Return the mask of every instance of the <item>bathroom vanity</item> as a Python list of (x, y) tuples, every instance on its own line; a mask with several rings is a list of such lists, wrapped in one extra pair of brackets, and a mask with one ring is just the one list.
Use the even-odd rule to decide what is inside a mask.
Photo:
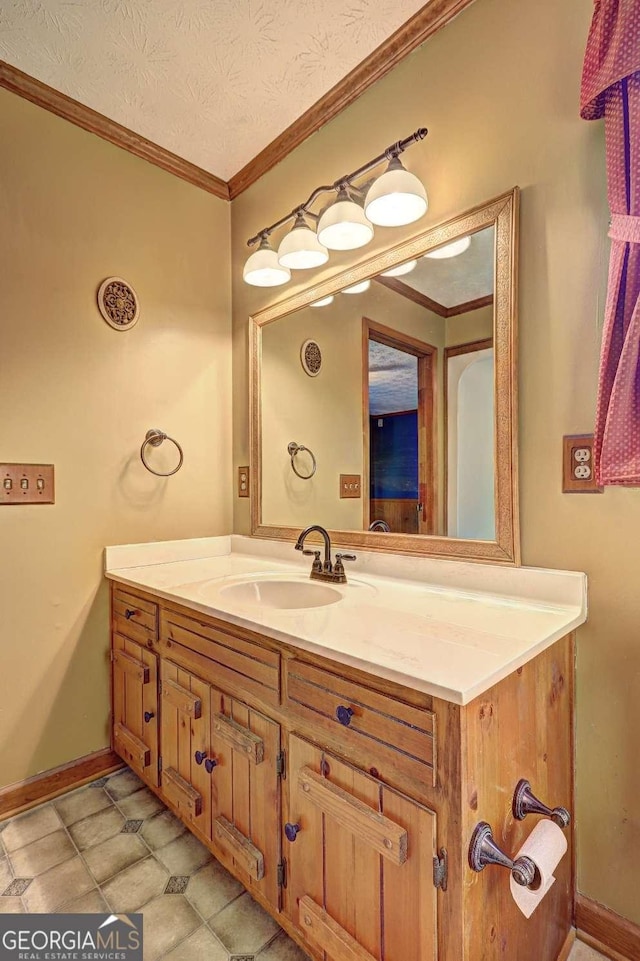
[(332, 588), (338, 599), (314, 594), (306, 559), (294, 557), (292, 547), (232, 536), (172, 552), (170, 545), (109, 548), (106, 570), (112, 586), (113, 748), (310, 955), (338, 961), (427, 961), (554, 960), (565, 956), (571, 937), (573, 881), (571, 826), (566, 831), (570, 848), (556, 870), (556, 882), (528, 921), (510, 896), (508, 869), (491, 865), (477, 874), (468, 865), (469, 842), (479, 820), (490, 823), (496, 843), (513, 858), (540, 817), (513, 818), (512, 799), (518, 780), (527, 777), (536, 795), (550, 805), (573, 806), (573, 629), (586, 618), (585, 584), (583, 575), (438, 562), (425, 558), (394, 558), (395, 577), (380, 576), (391, 560), (362, 554), (346, 585)]

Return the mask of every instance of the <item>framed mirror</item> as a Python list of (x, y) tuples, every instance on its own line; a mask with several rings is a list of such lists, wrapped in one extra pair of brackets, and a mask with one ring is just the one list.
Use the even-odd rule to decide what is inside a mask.
[(519, 555), (517, 448), (517, 308), (518, 190), (517, 188), (250, 317), (251, 417), (251, 531), (256, 536), (295, 540), (303, 527), (316, 523), (326, 527), (335, 543), (368, 549), (517, 564)]

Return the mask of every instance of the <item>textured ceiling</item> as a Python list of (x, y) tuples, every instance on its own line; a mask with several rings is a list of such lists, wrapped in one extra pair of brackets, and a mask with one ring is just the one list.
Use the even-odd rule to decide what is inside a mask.
[(424, 0), (167, 0), (0, 0), (0, 58), (16, 67), (221, 178), (228, 180), (424, 5)]
[(454, 307), (494, 293), (494, 254), (495, 239), (493, 225), (473, 235), (468, 249), (460, 255), (446, 259), (421, 258), (412, 272), (398, 279), (446, 307)]

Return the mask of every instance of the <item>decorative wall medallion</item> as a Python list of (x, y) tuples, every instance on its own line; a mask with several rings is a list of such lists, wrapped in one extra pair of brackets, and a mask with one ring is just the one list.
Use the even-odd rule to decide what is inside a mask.
[(322, 363), (322, 357), (321, 350), (317, 342), (313, 340), (306, 340), (301, 347), (301, 363), (304, 370), (309, 376), (314, 377), (318, 375), (321, 369)]
[(106, 322), (116, 330), (126, 330), (134, 326), (139, 318), (139, 306), (137, 296), (133, 288), (123, 279), (116, 277), (110, 277), (103, 281), (99, 289), (97, 298), (99, 309)]

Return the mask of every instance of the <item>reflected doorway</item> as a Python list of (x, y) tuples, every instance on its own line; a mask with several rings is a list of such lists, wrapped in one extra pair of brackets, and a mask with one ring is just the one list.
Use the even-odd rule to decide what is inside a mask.
[(411, 534), (431, 534), (435, 532), (436, 505), (435, 486), (435, 446), (434, 385), (436, 348), (399, 331), (363, 318), (363, 394), (365, 473), (363, 480), (364, 520), (365, 529)]

